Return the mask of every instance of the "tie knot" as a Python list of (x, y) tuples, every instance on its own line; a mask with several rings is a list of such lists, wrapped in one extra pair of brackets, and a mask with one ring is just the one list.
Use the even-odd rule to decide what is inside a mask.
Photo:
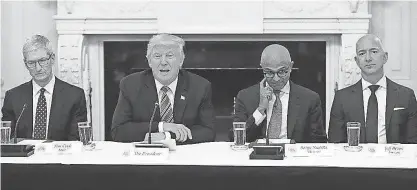
[(168, 86), (164, 86), (160, 89), (165, 93), (169, 92), (167, 91), (170, 90)]
[(278, 96), (279, 95), (281, 91), (279, 90), (273, 90), (273, 93)]
[(375, 93), (376, 91), (380, 86), (378, 85), (370, 85), (369, 88), (371, 91), (371, 93)]
[(41, 95), (42, 94), (47, 90), (45, 88), (41, 88), (40, 91)]

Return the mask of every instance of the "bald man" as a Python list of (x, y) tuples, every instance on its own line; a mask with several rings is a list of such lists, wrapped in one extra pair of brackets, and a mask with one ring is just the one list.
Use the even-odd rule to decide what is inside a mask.
[[(242, 90), (238, 94), (236, 98), (234, 121), (246, 121), (247, 142), (251, 142), (266, 137), (267, 134), (270, 139), (291, 139), (297, 142), (327, 142), (327, 138), (322, 119), (323, 119), (320, 98), (318, 94), (308, 89), (294, 83), (289, 80), (291, 71), (293, 66), (289, 52), (285, 47), (277, 44), (273, 44), (265, 48), (262, 53), (260, 66), (262, 67), (264, 75), (264, 79), (257, 84)], [(229, 138), (233, 140), (232, 130), (229, 134)]]
[(360, 142), (365, 143), (377, 143), (381, 144), (388, 143), (417, 143), (417, 104), (414, 91), (411, 89), (398, 84), (392, 81), (385, 76), (383, 67), (388, 59), (388, 54), (384, 49), (381, 40), (377, 37), (373, 35), (365, 35), (358, 40), (356, 44), (356, 53), (355, 60), (358, 66), (361, 70), (362, 79), (353, 85), (336, 92), (332, 106), (329, 127), (329, 142), (342, 143), (347, 142), (347, 122), (361, 122), (360, 135)]

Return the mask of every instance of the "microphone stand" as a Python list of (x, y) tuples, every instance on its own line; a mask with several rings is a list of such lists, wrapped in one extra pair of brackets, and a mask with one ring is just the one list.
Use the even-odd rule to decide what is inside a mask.
[(20, 114), (16, 122), (14, 130), (14, 136), (13, 134), (14, 140), (15, 145), (17, 142), (17, 129), (21, 119), (22, 115), (24, 112), (27, 106), (27, 104), (24, 104), (21, 112), (20, 113)]

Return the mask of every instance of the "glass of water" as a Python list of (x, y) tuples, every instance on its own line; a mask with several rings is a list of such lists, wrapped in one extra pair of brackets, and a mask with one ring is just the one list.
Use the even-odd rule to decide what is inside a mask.
[(347, 125), (347, 137), (348, 145), (351, 146), (358, 146), (360, 141), (360, 130), (361, 124), (358, 122), (348, 122)]
[(232, 149), (237, 150), (244, 150), (248, 149), (248, 146), (246, 144), (246, 122), (233, 122), (234, 144), (233, 142), (232, 147), (231, 145)]
[(10, 141), (11, 129), (11, 121), (1, 121), (1, 130), (0, 128), (1, 136), (1, 144), (8, 144), (12, 141)]
[(93, 136), (92, 126), (90, 122), (79, 122), (78, 124), (78, 128), (80, 140), (83, 144), (85, 148), (92, 146)]

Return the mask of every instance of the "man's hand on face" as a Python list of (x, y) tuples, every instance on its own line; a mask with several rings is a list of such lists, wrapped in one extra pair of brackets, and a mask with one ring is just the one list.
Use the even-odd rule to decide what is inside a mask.
[(183, 142), (187, 140), (188, 139), (192, 139), (192, 135), (190, 129), (185, 126), (182, 124), (169, 123), (165, 123), (164, 122), (163, 127), (164, 132), (173, 132), (176, 136), (176, 141), (181, 142)]
[(265, 85), (266, 81), (266, 78), (265, 78), (261, 81), (260, 86), (260, 93), (259, 102), (258, 111), (262, 113), (263, 114), (265, 114), (266, 109), (267, 110), (269, 103), (269, 102), (272, 98), (273, 90), (271, 87)]

